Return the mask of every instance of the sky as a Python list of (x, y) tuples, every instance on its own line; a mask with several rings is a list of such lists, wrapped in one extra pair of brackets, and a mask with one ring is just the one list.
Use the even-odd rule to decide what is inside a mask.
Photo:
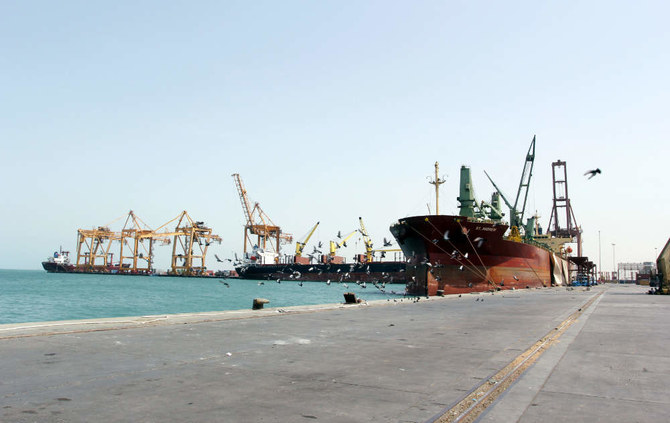
[[(301, 240), (317, 221), (321, 222), (308, 247), (357, 228), (359, 215), (378, 248), (397, 219), (436, 210), (433, 186), (427, 183), (437, 161), (445, 181), (440, 190), (440, 213), (456, 214), (460, 165), (471, 166), (477, 199), (489, 200), (493, 188), (484, 175), (485, 169), (508, 197), (515, 197), (529, 143), (537, 136), (535, 164), (527, 209), (547, 228), (552, 206), (551, 162), (561, 159), (567, 163), (569, 198), (583, 234), (583, 252), (606, 272), (617, 262), (653, 261), (670, 237), (670, 196), (667, 191), (670, 123), (667, 115), (670, 96), (669, 3), (661, 1), (502, 2), (492, 1), (113, 1), (4, 1), (0, 3), (0, 191), (0, 269), (34, 269), (59, 246), (76, 252), (77, 229), (105, 225), (132, 211), (154, 229), (186, 210), (224, 239), (221, 245), (210, 246), (209, 269), (227, 269), (212, 256), (229, 257), (242, 251), (245, 219), (231, 173), (240, 173), (249, 195), (284, 230)], [(158, 246), (156, 267), (168, 268), (170, 248)], [(349, 257), (364, 250), (362, 242), (355, 237), (343, 254)], [(590, 180), (583, 173), (596, 167), (603, 172)], [(110, 226), (118, 231), (123, 219)]]

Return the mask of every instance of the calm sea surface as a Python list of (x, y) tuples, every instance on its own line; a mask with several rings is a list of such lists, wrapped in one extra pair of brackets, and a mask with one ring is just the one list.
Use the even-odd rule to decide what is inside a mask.
[(375, 300), (397, 297), (391, 291), (404, 292), (404, 285), (387, 285), (385, 294), (369, 283), (365, 289), (352, 282), (345, 284), (317, 282), (304, 282), (302, 287), (295, 281), (265, 281), (264, 285), (259, 285), (259, 281), (228, 279), (224, 281), (230, 286), (223, 285), (224, 279), (73, 274), (61, 274), (29, 270), (0, 270), (0, 324), (80, 319), (233, 310), (251, 308), (253, 298), (260, 297), (270, 299), (269, 307), (281, 307), (344, 302), (343, 292), (355, 292), (360, 299)]

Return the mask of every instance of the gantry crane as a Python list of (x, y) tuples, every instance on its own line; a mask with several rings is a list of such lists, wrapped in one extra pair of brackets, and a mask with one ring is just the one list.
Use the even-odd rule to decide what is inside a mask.
[(155, 232), (131, 211), (128, 214), (119, 238), (120, 243), (118, 272), (123, 273), (151, 273), (152, 269), (153, 251), (153, 233)]
[[(239, 174), (236, 173), (232, 175), (235, 181), (237, 190), (239, 195), (246, 221), (244, 232), (244, 252), (246, 253), (248, 248), (253, 249), (254, 245), (250, 235), (257, 235), (257, 242), (255, 245), (266, 251), (274, 252), (278, 258), (280, 251), (280, 242), (284, 242), (291, 243), (293, 239), (291, 234), (282, 233), (281, 228), (273, 223), (257, 202), (256, 202), (252, 208), (241, 178)], [(269, 241), (275, 240), (274, 245)]]
[[(196, 275), (203, 274), (206, 270), (205, 262), (207, 249), (212, 242), (221, 243), (221, 237), (217, 235), (212, 234), (212, 229), (205, 226), (203, 221), (193, 221), (186, 211), (182, 211), (178, 216), (164, 224), (151, 234), (146, 235), (154, 239), (165, 239), (173, 236), (173, 249), (170, 273), (177, 275)], [(174, 231), (158, 232), (174, 221), (177, 221)]]
[[(88, 271), (98, 271), (105, 272), (108, 268), (112, 266), (113, 253), (109, 253), (114, 240), (115, 241), (120, 239), (120, 234), (116, 232), (111, 231), (107, 225), (90, 230), (84, 229), (78, 229), (78, 234), (76, 268)], [(87, 251), (82, 251), (82, 247), (86, 247)]]

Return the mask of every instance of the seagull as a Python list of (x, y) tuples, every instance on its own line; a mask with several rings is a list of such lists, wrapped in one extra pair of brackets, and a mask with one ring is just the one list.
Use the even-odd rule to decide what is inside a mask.
[(392, 245), (392, 242), (388, 241), (385, 237), (383, 240), (383, 245), (384, 247), (388, 247)]
[(463, 271), (464, 267), (462, 264), (459, 268), (459, 271)]
[(337, 237), (341, 239), (342, 238), (341, 231), (338, 231)]
[(223, 281), (218, 281), (229, 288), (230, 286), (227, 282)]
[(223, 262), (223, 260), (222, 260), (217, 256), (219, 255), (214, 254), (216, 255), (214, 255), (218, 263), (219, 262)]
[(587, 171), (584, 175), (590, 175), (588, 179), (590, 179), (597, 175), (601, 173), (601, 171), (599, 168), (595, 168), (597, 169)]
[(485, 239), (481, 237), (478, 237), (474, 239), (474, 242), (477, 243), (477, 247), (480, 248), (481, 248), (482, 244), (484, 243)]
[(348, 288), (348, 285), (345, 283), (341, 284), (346, 288)]
[(449, 240), (449, 230), (447, 230), (446, 232), (445, 230), (444, 236), (443, 236), (445, 240)]
[(302, 287), (303, 286), (303, 282), (301, 280), (301, 283), (300, 281), (298, 285)]
[(258, 283), (259, 287), (261, 285), (264, 285), (264, 281), (263, 283), (262, 281)]
[(278, 278), (276, 281), (279, 285), (281, 283), (281, 279)]
[(466, 258), (467, 260), (468, 256), (468, 253), (466, 252), (464, 256), (464, 258)]
[(330, 285), (331, 283), (330, 279), (329, 278), (326, 282), (327, 285)]
[(513, 275), (513, 278), (517, 281), (520, 279), (515, 275)]
[(322, 247), (322, 243), (323, 242), (319, 241), (318, 246), (320, 249)]

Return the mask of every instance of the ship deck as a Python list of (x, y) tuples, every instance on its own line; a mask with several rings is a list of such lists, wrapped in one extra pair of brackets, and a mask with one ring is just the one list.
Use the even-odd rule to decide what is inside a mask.
[(411, 301), (384, 301), (361, 305), (330, 305), (227, 312), (44, 323), (0, 325), (0, 347), (4, 353), (0, 366), (0, 421), (132, 421), (195, 422), (226, 421), (415, 422), (434, 421), (478, 385), (486, 382), (498, 371), (581, 308), (579, 318), (479, 418), (483, 422), (516, 421), (665, 421), (670, 403), (670, 335), (657, 325), (670, 319), (669, 297), (644, 295), (645, 287), (615, 285), (569, 290), (564, 287), (449, 296)]

